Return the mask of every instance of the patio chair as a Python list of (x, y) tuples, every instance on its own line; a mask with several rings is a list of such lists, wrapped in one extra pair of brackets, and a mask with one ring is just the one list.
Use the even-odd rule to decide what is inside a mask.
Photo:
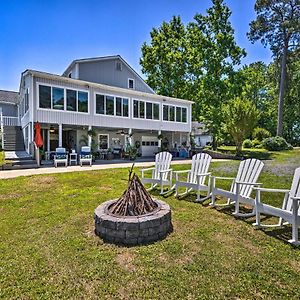
[(79, 157), (79, 161), (81, 168), (83, 165), (84, 164), (90, 164), (88, 165), (92, 166), (92, 160), (91, 147), (89, 146), (83, 146), (81, 149), (81, 151)]
[[(289, 242), (295, 245), (299, 246), (300, 244), (298, 237), (298, 229), (300, 225), (300, 213), (299, 209), (300, 199), (300, 167), (295, 170), (291, 188), (290, 190), (282, 189), (256, 188), (256, 198), (255, 202), (256, 206), (256, 221), (253, 225), (258, 228), (271, 227), (282, 227), (283, 225), (292, 224), (292, 239), (289, 240)], [(261, 192), (284, 193), (284, 197), (282, 207), (280, 208), (267, 204), (261, 202)], [(279, 217), (279, 223), (272, 225), (261, 224), (260, 218), (260, 214), (269, 215)]]
[[(141, 178), (142, 183), (151, 183), (151, 187), (147, 189), (148, 191), (152, 190), (158, 186), (156, 185), (160, 185), (161, 189), (161, 193), (159, 194), (165, 194), (164, 191), (164, 187), (165, 185), (169, 185), (170, 189), (172, 188), (172, 169), (170, 169), (170, 164), (172, 159), (172, 155), (168, 152), (161, 152), (156, 154), (155, 159), (155, 166), (151, 168), (141, 169), (140, 172), (141, 170), (142, 180)], [(149, 178), (145, 177), (145, 172), (149, 172), (150, 171), (152, 172), (152, 176)]]
[[(212, 189), (211, 206), (228, 206), (234, 204), (235, 206), (235, 210), (233, 214), (238, 217), (249, 217), (255, 215), (255, 200), (251, 196), (254, 187), (258, 187), (262, 184), (256, 182), (263, 168), (264, 164), (260, 160), (256, 159), (246, 159), (240, 163), (238, 171), (236, 178), (224, 177), (220, 177), (212, 176)], [(225, 180), (232, 180), (230, 191), (222, 189), (216, 187), (216, 179)], [(240, 203), (250, 205), (254, 208), (251, 213), (240, 213)], [(216, 195), (222, 196), (227, 198), (227, 204), (216, 204)]]
[(65, 167), (67, 167), (68, 163), (68, 153), (67, 155), (66, 150), (67, 149), (59, 147), (61, 148), (56, 148), (55, 154), (54, 157), (54, 166), (57, 167), (59, 163), (60, 164), (65, 164)]
[[(196, 202), (202, 202), (210, 197), (210, 178), (211, 174), (207, 172), (212, 158), (209, 154), (203, 153), (199, 153), (194, 155), (193, 154), (191, 169), (189, 170), (178, 171), (174, 171), (176, 180), (175, 187), (176, 192), (175, 196), (177, 197), (186, 195), (194, 189), (197, 193), (197, 197)], [(178, 176), (182, 174), (187, 174), (187, 177), (185, 181), (180, 180)], [(207, 196), (201, 199), (200, 196), (200, 191), (204, 191), (207, 192)], [(185, 192), (180, 194), (178, 192), (179, 187), (186, 187)], [(207, 177), (208, 179), (206, 184), (205, 182)]]

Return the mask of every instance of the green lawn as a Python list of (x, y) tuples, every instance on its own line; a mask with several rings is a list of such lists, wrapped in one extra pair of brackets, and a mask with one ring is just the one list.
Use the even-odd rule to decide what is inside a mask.
[[(120, 196), (126, 185), (128, 171), (124, 169), (115, 169), (17, 178), (0, 181), (0, 299), (136, 299), (300, 299), (300, 250), (293, 247), (285, 241), (291, 237), (291, 229), (262, 231), (252, 228), (253, 219), (238, 220), (233, 217), (228, 210), (218, 211), (207, 206), (193, 203), (194, 196), (184, 200), (177, 200), (172, 196), (165, 199), (172, 207), (174, 231), (165, 240), (150, 245), (130, 248), (125, 248), (103, 243), (94, 233), (93, 211), (101, 202)], [(266, 168), (259, 181), (267, 187), (289, 188), (294, 168), (300, 165), (300, 149), (278, 154), (274, 161), (266, 161)], [(213, 174), (230, 176), (235, 174), (239, 161), (211, 163)], [(281, 205), (281, 195), (264, 198), (275, 205)], [(188, 166), (177, 166), (176, 169), (182, 169)]]

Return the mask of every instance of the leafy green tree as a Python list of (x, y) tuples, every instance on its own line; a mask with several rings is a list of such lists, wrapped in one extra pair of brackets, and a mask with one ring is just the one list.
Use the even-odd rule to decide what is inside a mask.
[(236, 152), (238, 156), (241, 154), (243, 141), (252, 132), (256, 125), (259, 117), (259, 112), (253, 103), (246, 99), (236, 98), (229, 102), (226, 106), (224, 111), (225, 113), (225, 128), (227, 132), (231, 135), (235, 142), (236, 148)]
[(186, 32), (185, 27), (182, 22), (180, 16), (174, 16), (169, 23), (165, 22), (158, 28), (153, 28), (150, 34), (151, 36), (151, 40), (150, 44), (144, 43), (141, 48), (142, 54), (140, 61), (142, 67), (142, 71), (147, 77), (146, 82), (159, 94), (175, 97), (186, 98), (187, 96), (186, 81), (186, 51), (185, 38)]
[(269, 45), (274, 57), (281, 57), (281, 66), (280, 83), (278, 105), (277, 135), (281, 136), (283, 132), (283, 110), (284, 98), (286, 86), (287, 66), (289, 51), (299, 49), (300, 35), (300, 4), (299, 0), (256, 0), (255, 9), (258, 18), (250, 23), (250, 31), (248, 34), (249, 39), (254, 42), (261, 39), (262, 44), (266, 46)]
[(241, 58), (246, 55), (245, 50), (240, 48), (236, 43), (234, 37), (234, 31), (229, 20), (231, 13), (230, 9), (224, 4), (223, 0), (213, 0), (213, 6), (207, 10), (207, 15), (196, 14), (194, 21), (187, 25), (187, 46), (188, 68), (189, 74), (192, 79), (191, 88), (192, 99), (196, 102), (194, 109), (194, 119), (199, 119), (204, 122), (209, 129), (213, 136), (213, 148), (216, 149), (217, 145), (217, 140), (221, 132), (221, 126), (223, 119), (223, 107), (226, 102), (234, 96), (239, 95), (241, 91), (237, 88), (242, 86), (236, 83), (240, 80), (234, 68), (240, 64)]

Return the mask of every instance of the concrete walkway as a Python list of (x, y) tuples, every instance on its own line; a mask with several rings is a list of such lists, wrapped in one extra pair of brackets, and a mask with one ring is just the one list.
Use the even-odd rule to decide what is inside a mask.
[[(50, 167), (44, 167), (33, 169), (10, 170), (0, 171), (0, 179), (14, 178), (21, 176), (29, 176), (41, 174), (49, 174), (62, 173), (73, 172), (90, 171), (107, 169), (122, 168), (127, 168), (131, 167), (133, 162), (121, 162), (123, 163), (117, 162), (119, 163), (115, 163), (95, 164), (91, 166), (85, 166), (81, 167), (77, 165), (77, 166), (60, 167), (56, 168), (52, 166)], [(154, 166), (154, 161), (146, 161), (142, 162), (135, 162), (135, 167), (149, 167)], [(177, 165), (188, 164), (192, 163), (190, 159), (186, 159), (182, 160), (175, 160), (170, 163), (173, 165)], [(211, 160), (214, 161), (227, 161), (225, 160), (219, 159), (217, 160)]]

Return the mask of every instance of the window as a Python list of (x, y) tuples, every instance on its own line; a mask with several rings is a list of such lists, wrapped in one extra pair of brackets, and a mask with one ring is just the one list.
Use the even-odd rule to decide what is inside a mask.
[(145, 116), (145, 102), (143, 101), (139, 101), (139, 118), (144, 118)]
[(116, 115), (118, 116), (122, 116), (122, 98), (118, 97), (116, 97)]
[(155, 120), (157, 120), (161, 119), (159, 117), (159, 104), (154, 103), (153, 106), (153, 119)]
[(146, 118), (148, 119), (152, 119), (152, 103), (148, 102), (146, 104)]
[(66, 91), (67, 103), (67, 108), (65, 108), (69, 111), (77, 111), (77, 91), (75, 90), (71, 90), (67, 89)]
[(185, 107), (175, 106), (167, 105), (163, 105), (163, 119), (164, 121), (168, 121), (175, 122), (173, 121), (186, 123), (187, 121), (187, 108)]
[(29, 91), (27, 87), (25, 95), (25, 99), (24, 104), (25, 102), (24, 106), (25, 104), (24, 109), (25, 110), (24, 114), (28, 111), (29, 107)]
[(138, 118), (138, 112), (139, 108), (138, 110), (139, 101), (138, 100), (134, 100), (133, 103), (134, 118)]
[(105, 97), (104, 95), (96, 94), (96, 114), (105, 114)]
[(88, 110), (88, 93), (86, 92), (78, 91), (78, 112), (86, 112), (87, 114)]
[(134, 79), (128, 78), (128, 88), (130, 89), (134, 89), (135, 88), (134, 85)]
[(107, 150), (109, 147), (109, 136), (106, 134), (99, 134), (98, 136), (98, 140), (99, 150)]
[(40, 85), (39, 88), (39, 107), (42, 108), (51, 108), (51, 88), (50, 86), (46, 86)]
[(64, 110), (64, 89), (60, 88), (53, 87), (52, 90), (52, 108), (58, 110)]
[(106, 96), (106, 114), (109, 115), (114, 115), (114, 97), (110, 96)]
[(123, 106), (123, 115), (124, 117), (128, 117), (129, 113), (129, 100), (127, 98), (123, 98), (123, 104), (122, 102)]

